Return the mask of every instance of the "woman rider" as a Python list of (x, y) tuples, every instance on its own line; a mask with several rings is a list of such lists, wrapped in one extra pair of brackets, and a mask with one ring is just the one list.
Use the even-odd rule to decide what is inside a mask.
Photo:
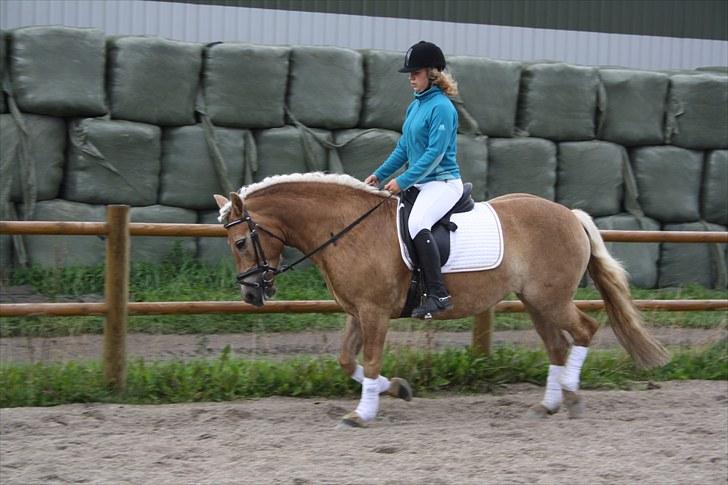
[(408, 73), (410, 84), (414, 91), (414, 99), (407, 109), (401, 136), (395, 149), (374, 173), (365, 179), (365, 183), (376, 186), (408, 162), (407, 168), (402, 174), (388, 182), (384, 188), (395, 194), (414, 186), (420, 191), (408, 220), (409, 232), (413, 240), (418, 259), (423, 272), (427, 296), (423, 303), (412, 311), (412, 317), (421, 318), (452, 307), (451, 298), (442, 281), (439, 251), (432, 237), (431, 227), (449, 211), (462, 195), (463, 187), (456, 155), (458, 120), (457, 112), (450, 98), (457, 96), (457, 84), (445, 70), (446, 62), (441, 49), (433, 43), (420, 41), (407, 51), (403, 67), (398, 72)]

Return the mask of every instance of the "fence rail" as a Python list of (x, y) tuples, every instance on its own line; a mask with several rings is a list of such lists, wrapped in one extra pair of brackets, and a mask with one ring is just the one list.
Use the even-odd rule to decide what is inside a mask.
[[(343, 311), (335, 301), (273, 301), (260, 308), (240, 301), (135, 302), (128, 302), (129, 254), (130, 236), (154, 236), (223, 237), (227, 231), (217, 224), (185, 224), (131, 223), (129, 219), (129, 207), (124, 205), (109, 205), (107, 209), (107, 222), (25, 221), (0, 221), (0, 234), (41, 235), (89, 235), (106, 236), (106, 264), (105, 301), (97, 303), (52, 303), (0, 304), (0, 317), (37, 316), (77, 316), (102, 315), (106, 317), (104, 332), (104, 375), (108, 385), (118, 391), (123, 390), (126, 382), (126, 329), (128, 315), (195, 314), (222, 313), (335, 313)], [(630, 231), (600, 230), (604, 241), (630, 242), (728, 243), (728, 232), (672, 231)], [(489, 352), (492, 335), (493, 312), (524, 312), (524, 305), (518, 301), (503, 301), (487, 312), (476, 316), (473, 331), (473, 347), (484, 353)], [(644, 310), (689, 311), (728, 310), (728, 299), (722, 300), (635, 300), (637, 307)], [(583, 300), (575, 302), (581, 310), (600, 310), (605, 307), (602, 300)]]

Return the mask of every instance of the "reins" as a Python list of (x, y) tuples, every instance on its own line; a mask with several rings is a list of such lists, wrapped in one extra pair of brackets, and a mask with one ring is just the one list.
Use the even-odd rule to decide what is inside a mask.
[[(269, 265), (267, 258), (261, 245), (257, 230), (258, 229), (281, 241), (285, 245), (285, 240), (262, 226), (254, 222), (245, 208), (242, 217), (224, 225), (225, 229), (244, 222), (248, 224), (256, 258), (256, 267), (250, 269), (237, 275), (236, 280), (241, 285), (265, 289), (271, 287), (273, 277), (293, 269), (299, 264), (330, 245), (335, 243), (343, 236), (359, 224), (394, 195), (390, 193), (377, 204), (369, 209), (337, 233), (332, 235), (329, 239), (291, 264), (276, 268)], [(264, 273), (261, 283), (254, 283), (246, 282), (245, 278), (258, 273)], [(267, 279), (266, 274), (271, 274)]]

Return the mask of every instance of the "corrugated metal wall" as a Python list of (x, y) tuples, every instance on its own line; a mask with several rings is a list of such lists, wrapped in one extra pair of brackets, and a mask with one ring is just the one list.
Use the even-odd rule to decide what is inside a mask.
[(656, 69), (690, 69), (702, 66), (728, 65), (728, 41), (616, 34), (405, 19), (250, 8), (229, 6), (132, 0), (3, 0), (0, 4), (0, 29), (10, 29), (22, 26), (58, 24), (69, 26), (90, 26), (100, 28), (108, 35), (157, 35), (173, 39), (195, 42), (234, 41), (262, 44), (290, 44), (333, 45), (352, 48), (371, 48), (401, 51), (420, 39), (428, 39), (440, 44), (448, 55), (469, 55), (502, 59), (530, 61), (547, 59), (587, 65), (616, 65), (633, 68)]

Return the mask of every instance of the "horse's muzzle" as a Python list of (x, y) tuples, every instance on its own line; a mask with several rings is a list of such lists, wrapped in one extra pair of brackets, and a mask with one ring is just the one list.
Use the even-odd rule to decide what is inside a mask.
[(241, 286), (241, 296), (245, 302), (255, 306), (260, 307), (264, 305), (266, 300), (273, 298), (276, 292), (276, 287), (270, 284), (263, 287), (265, 288), (259, 287)]

